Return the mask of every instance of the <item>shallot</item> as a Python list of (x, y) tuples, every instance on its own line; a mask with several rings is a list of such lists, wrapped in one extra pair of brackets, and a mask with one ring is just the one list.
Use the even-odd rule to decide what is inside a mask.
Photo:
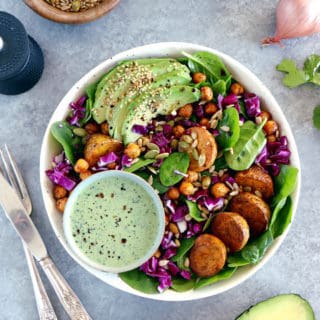
[(277, 7), (277, 18), (276, 31), (274, 37), (269, 37), (262, 40), (262, 44), (272, 44), (276, 43), (281, 44), (281, 40), (299, 37), (307, 36), (315, 33), (320, 32), (320, 0), (280, 0)]

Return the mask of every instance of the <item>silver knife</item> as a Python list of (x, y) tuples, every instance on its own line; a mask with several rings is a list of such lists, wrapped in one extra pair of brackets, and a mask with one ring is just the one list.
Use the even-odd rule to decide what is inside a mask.
[(72, 320), (91, 320), (91, 318), (74, 292), (63, 277), (48, 254), (43, 241), (39, 233), (25, 209), (20, 199), (13, 188), (9, 184), (0, 172), (0, 203), (10, 221), (18, 234), (28, 247), (33, 255), (38, 261), (48, 278), (65, 310)]

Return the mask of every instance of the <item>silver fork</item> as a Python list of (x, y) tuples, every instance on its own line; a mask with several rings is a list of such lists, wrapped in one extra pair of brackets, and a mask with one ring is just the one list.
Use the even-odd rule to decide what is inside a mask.
[[(39, 316), (39, 320), (58, 320), (54, 310), (46, 291), (35, 262), (33, 257), (31, 253), (28, 248), (23, 241), (22, 241), (25, 254), (31, 278), (36, 302)], [(24, 183), (23, 179), (14, 159), (11, 153), (6, 145), (0, 149), (0, 156), (6, 172), (7, 173), (7, 177), (12, 187), (13, 187), (20, 198), (28, 214), (31, 215), (32, 211), (32, 206), (28, 191)], [(5, 160), (7, 158), (9, 162)]]

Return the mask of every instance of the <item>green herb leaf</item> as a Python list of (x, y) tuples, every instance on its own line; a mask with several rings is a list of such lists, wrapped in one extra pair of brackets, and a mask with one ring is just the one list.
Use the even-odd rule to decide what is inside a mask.
[(163, 161), (159, 171), (160, 182), (165, 186), (170, 186), (174, 185), (183, 179), (183, 175), (180, 174), (186, 174), (189, 166), (190, 160), (190, 159), (187, 153), (175, 152), (177, 153), (173, 153)]
[(313, 121), (314, 127), (318, 129), (319, 131), (320, 129), (320, 105), (314, 108), (313, 115)]
[[(311, 82), (314, 82), (313, 79), (315, 77), (317, 78), (319, 77), (320, 60), (320, 56), (318, 55), (312, 54), (314, 55), (311, 55), (305, 60), (304, 65), (304, 70), (311, 80)], [(317, 83), (317, 80), (316, 78), (316, 84), (320, 84), (320, 83)]]
[(78, 136), (73, 133), (73, 126), (69, 125), (69, 123), (65, 121), (60, 121), (54, 123), (51, 128), (51, 133), (56, 140), (56, 141), (60, 143), (63, 149), (68, 160), (73, 164), (74, 164), (79, 157), (83, 150), (82, 139)]
[(172, 261), (177, 263), (178, 267), (181, 269), (189, 269), (184, 266), (184, 262), (187, 254), (189, 251), (193, 246), (195, 241), (195, 237), (191, 237), (193, 238), (185, 238), (180, 240), (180, 247), (178, 247), (177, 253), (174, 257), (173, 255)]
[(278, 71), (286, 72), (287, 74), (283, 79), (283, 84), (290, 88), (293, 88), (305, 83), (308, 82), (309, 78), (310, 78), (308, 74), (304, 71), (298, 69), (294, 61), (290, 59), (285, 59), (276, 67)]
[(228, 267), (237, 267), (244, 266), (250, 264), (249, 262), (242, 257), (241, 252), (236, 252), (238, 253), (230, 254), (228, 255), (227, 262)]
[(292, 202), (291, 197), (288, 197), (285, 202), (285, 204), (278, 213), (276, 219), (273, 224), (270, 228), (273, 234), (274, 239), (275, 238), (281, 235), (286, 229), (291, 222), (292, 218), (293, 210), (293, 206)]
[[(231, 107), (225, 110), (224, 110), (222, 119), (219, 122), (217, 128), (219, 132), (219, 134), (216, 138), (217, 141), (220, 146), (224, 149), (232, 147), (236, 144), (239, 139), (240, 134), (239, 115), (238, 111), (233, 107)], [(226, 128), (230, 129), (228, 130), (230, 131), (226, 131)]]
[(91, 111), (93, 107), (94, 103), (95, 95), (97, 84), (98, 83), (93, 83), (89, 85), (85, 90), (87, 97), (85, 104), (86, 111), (84, 119), (80, 120), (80, 124), (83, 125), (87, 123), (91, 118)]
[(130, 173), (132, 173), (156, 161), (153, 159), (142, 159), (142, 158), (140, 159), (132, 165), (129, 167), (127, 167), (123, 170)]
[(205, 221), (206, 219), (201, 216), (201, 212), (198, 208), (197, 203), (193, 202), (189, 200), (186, 200), (186, 203), (188, 207), (189, 211), (189, 215), (195, 220), (199, 222)]
[(280, 171), (279, 175), (275, 177), (274, 181), (275, 187), (275, 196), (272, 198), (271, 205), (272, 208), (275, 208), (278, 203), (279, 202), (284, 199), (288, 197), (294, 190), (296, 185), (298, 173), (298, 169), (289, 165), (282, 165)]
[(265, 253), (272, 243), (273, 241), (273, 237), (272, 233), (270, 229), (266, 231), (260, 236), (256, 239), (247, 244), (241, 251), (241, 256), (247, 261), (252, 264), (256, 264), (257, 263), (261, 260)]
[(156, 279), (148, 276), (144, 273), (138, 269), (137, 269), (132, 270), (127, 272), (121, 273), (120, 272), (119, 276), (121, 279), (123, 281), (131, 287), (139, 291), (149, 294), (159, 293), (157, 289), (158, 285), (158, 283)]
[(185, 292), (190, 290), (193, 289), (196, 281), (193, 277), (189, 280), (181, 278), (175, 278), (173, 279), (172, 280), (172, 284), (171, 288), (176, 291), (179, 292)]
[(262, 129), (267, 119), (264, 119), (258, 127), (251, 121), (247, 121), (241, 126), (240, 131), (240, 135), (239, 139), (233, 148), (233, 152), (227, 151), (225, 153), (225, 158), (228, 165), (232, 170), (240, 171), (248, 169), (253, 163), (257, 156), (259, 154), (266, 143), (266, 139)]
[(236, 267), (234, 268), (226, 267), (226, 268), (222, 270), (217, 274), (211, 277), (207, 278), (202, 278), (195, 284), (194, 288), (197, 289), (204, 287), (222, 280), (225, 280), (229, 278), (234, 274), (237, 269)]
[(198, 52), (192, 55), (185, 52), (181, 53), (188, 58), (188, 63), (189, 69), (193, 72), (200, 72), (204, 73), (207, 77), (208, 81), (214, 86), (219, 80), (224, 80), (227, 90), (231, 83), (231, 74), (225, 66), (221, 59), (216, 55), (206, 52)]

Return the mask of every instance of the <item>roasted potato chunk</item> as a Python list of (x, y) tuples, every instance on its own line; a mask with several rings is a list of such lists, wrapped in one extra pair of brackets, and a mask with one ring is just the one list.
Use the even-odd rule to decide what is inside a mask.
[(244, 171), (238, 172), (235, 176), (235, 180), (238, 185), (245, 187), (249, 187), (253, 193), (257, 191), (261, 193), (264, 199), (270, 198), (274, 193), (274, 189), (273, 182), (271, 176), (260, 167), (255, 165), (250, 168)]
[(217, 154), (217, 147), (215, 139), (209, 131), (202, 127), (192, 127), (190, 129), (191, 135), (195, 135), (197, 142), (196, 150), (198, 155), (198, 159), (195, 158), (192, 152), (192, 147), (188, 152), (190, 156), (191, 161), (190, 162), (189, 170), (200, 172), (204, 171), (210, 168), (213, 164), (216, 158)]
[(122, 144), (120, 141), (113, 139), (110, 137), (106, 135), (98, 133), (91, 135), (87, 142), (85, 146), (84, 153), (84, 157), (91, 167), (97, 163), (100, 157), (111, 151), (116, 152), (120, 151), (122, 148)]
[(213, 234), (219, 238), (224, 243), (231, 253), (239, 251), (247, 244), (250, 234), (249, 230), (249, 226), (247, 222), (240, 214), (233, 212), (222, 212), (217, 215), (214, 219), (211, 225), (211, 229)]
[(264, 200), (257, 196), (249, 192), (242, 192), (230, 200), (230, 211), (239, 213), (243, 218), (245, 218), (250, 228), (250, 236), (256, 237), (262, 233), (267, 229), (271, 214), (270, 209), (268, 205)]
[(191, 250), (189, 258), (190, 260), (190, 266), (194, 273), (201, 277), (209, 277), (214, 275), (218, 273), (223, 267), (226, 261), (227, 256), (227, 252), (226, 247), (222, 241), (214, 235), (206, 234), (202, 234), (195, 240), (195, 244)]

